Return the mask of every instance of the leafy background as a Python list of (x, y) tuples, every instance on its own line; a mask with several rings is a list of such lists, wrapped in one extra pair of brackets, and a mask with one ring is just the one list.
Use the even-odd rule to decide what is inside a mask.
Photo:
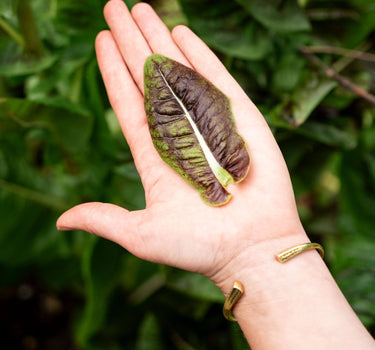
[[(221, 315), (222, 295), (209, 281), (197, 275), (141, 261), (112, 243), (81, 232), (60, 233), (55, 229), (55, 221), (61, 212), (75, 204), (91, 200), (112, 202), (133, 210), (145, 207), (143, 190), (130, 153), (107, 99), (97, 66), (93, 44), (97, 32), (106, 26), (101, 12), (106, 0), (1, 0), (0, 6), (0, 329), (2, 344), (11, 349), (134, 349), (138, 350), (169, 349), (248, 349), (237, 325), (226, 322)], [(371, 0), (275, 0), (266, 2), (261, 0), (152, 0), (151, 3), (170, 28), (177, 24), (189, 24), (216, 53), (264, 114), (282, 149), (291, 173), (301, 218), (312, 239), (323, 243), (327, 252), (326, 261), (347, 298), (371, 333), (375, 334), (375, 135), (374, 77), (375, 3)], [(129, 7), (137, 1), (128, 0)]]

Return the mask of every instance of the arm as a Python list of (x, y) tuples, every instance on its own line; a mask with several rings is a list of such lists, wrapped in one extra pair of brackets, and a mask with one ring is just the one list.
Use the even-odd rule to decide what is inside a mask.
[[(348, 305), (317, 253), (307, 252), (282, 266), (274, 259), (274, 254), (293, 245), (308, 241), (298, 216), (288, 171), (280, 151), (263, 117), (208, 47), (186, 27), (180, 26), (170, 32), (147, 4), (137, 4), (130, 14), (122, 1), (112, 0), (106, 5), (104, 13), (110, 29), (99, 34), (96, 43), (98, 61), (110, 100), (131, 150), (145, 189), (146, 209), (132, 212), (114, 205), (102, 203), (86, 203), (73, 208), (61, 216), (57, 224), (60, 230), (80, 229), (114, 241), (140, 258), (200, 273), (211, 279), (227, 295), (235, 279), (240, 280), (245, 288), (245, 293), (233, 310), (253, 350), (284, 348), (313, 349), (344, 349), (350, 346), (357, 349), (375, 349), (373, 341)], [(217, 208), (210, 207), (202, 202), (197, 192), (162, 161), (153, 146), (149, 133), (143, 105), (143, 62), (153, 52), (161, 53), (197, 70), (224, 92), (230, 98), (238, 130), (247, 142), (252, 162), (249, 174), (243, 182), (228, 188), (234, 197), (227, 205)]]
[(284, 264), (278, 263), (273, 255), (283, 247), (289, 247), (307, 241), (304, 231), (292, 238), (288, 237), (280, 239), (266, 241), (251, 248), (242, 256), (234, 260), (227, 268), (223, 290), (226, 294), (230, 289), (233, 278), (242, 282), (246, 289), (244, 294), (234, 308), (234, 313), (252, 348), (257, 350), (262, 349), (375, 349), (375, 343), (352, 310), (336, 284), (323, 261), (316, 251), (308, 251), (301, 254)]

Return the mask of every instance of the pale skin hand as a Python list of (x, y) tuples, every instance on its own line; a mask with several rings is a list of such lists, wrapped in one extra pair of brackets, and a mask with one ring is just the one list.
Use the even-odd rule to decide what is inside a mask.
[[(227, 295), (235, 279), (241, 280), (245, 287), (245, 293), (234, 310), (241, 327), (254, 350), (293, 349), (375, 349), (374, 343), (349, 306), (317, 253), (308, 252), (291, 263), (280, 265), (274, 258), (274, 254), (292, 245), (309, 242), (298, 216), (288, 171), (279, 149), (263, 117), (217, 58), (201, 40), (185, 26), (178, 26), (170, 33), (149, 5), (142, 3), (135, 5), (131, 14), (121, 0), (110, 0), (103, 11), (111, 31), (100, 32), (96, 41), (97, 58), (109, 98), (130, 148), (145, 190), (147, 209), (131, 212), (115, 205), (100, 203), (88, 203), (76, 206), (63, 214), (56, 224), (60, 230), (83, 230), (116, 242), (135, 255), (143, 259), (200, 273), (211, 279)], [(143, 63), (151, 53), (160, 53), (195, 69), (222, 90), (230, 99), (238, 130), (247, 143), (251, 159), (251, 166), (247, 178), (239, 184), (227, 186), (233, 197), (227, 205), (217, 208), (210, 207), (201, 200), (197, 191), (187, 183), (161, 160), (151, 141), (143, 105)]]
[[(84, 230), (114, 241), (140, 258), (189, 270), (214, 278), (218, 271), (244, 249), (261, 241), (297, 233), (301, 230), (290, 180), (284, 161), (272, 134), (260, 113), (220, 62), (203, 42), (186, 27), (178, 26), (171, 34), (148, 4), (137, 4), (131, 15), (122, 1), (112, 0), (105, 7), (104, 14), (111, 31), (103, 31), (97, 36), (96, 46), (98, 61), (110, 100), (131, 150), (145, 190), (147, 206), (145, 210), (131, 212), (111, 204), (87, 203), (73, 208), (60, 217), (58, 224), (59, 228)], [(230, 98), (238, 129), (247, 142), (251, 160), (251, 166), (247, 178), (241, 183), (227, 187), (233, 196), (229, 204), (219, 208), (210, 207), (202, 201), (197, 191), (161, 160), (152, 143), (147, 124), (143, 102), (143, 65), (146, 58), (154, 52), (163, 54), (195, 69), (211, 81)]]

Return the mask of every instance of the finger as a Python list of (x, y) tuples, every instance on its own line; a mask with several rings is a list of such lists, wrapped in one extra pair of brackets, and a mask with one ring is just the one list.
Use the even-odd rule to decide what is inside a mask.
[[(169, 235), (171, 224), (175, 227), (182, 222), (176, 216), (171, 219), (165, 214), (169, 212), (162, 209), (153, 213), (148, 210), (132, 211), (128, 211), (118, 206), (106, 203), (93, 202), (78, 205), (72, 208), (61, 215), (57, 221), (56, 225), (59, 230), (64, 231), (76, 230), (85, 231), (106, 239), (113, 241), (123, 247), (134, 255), (142, 259), (153, 262), (175, 266), (182, 268), (189, 268), (183, 258), (184, 253), (187, 247), (188, 252), (195, 251), (187, 245), (183, 244), (177, 235)], [(194, 269), (198, 270), (202, 266), (198, 266)], [(194, 250), (201, 254), (199, 249)]]
[(175, 60), (187, 66), (191, 66), (174, 41), (169, 30), (149, 4), (143, 3), (137, 3), (132, 9), (131, 14), (151, 49), (155, 53), (159, 53)]
[(120, 0), (110, 0), (106, 5), (104, 9), (104, 16), (109, 26), (115, 41), (130, 72), (140, 91), (143, 93), (143, 65), (147, 57), (152, 53), (150, 48), (136, 24), (124, 2)]
[(105, 203), (94, 202), (77, 205), (61, 215), (57, 221), (56, 225), (58, 229), (62, 231), (73, 230), (79, 230), (88, 232), (112, 241), (122, 246), (136, 256), (149, 260), (149, 256), (148, 247), (139, 230), (141, 220), (143, 213), (142, 211), (136, 211), (130, 212), (118, 206)]
[(119, 119), (121, 127), (125, 134), (127, 141), (135, 134), (129, 131), (140, 130), (147, 122), (143, 106), (143, 96), (138, 89), (132, 78), (132, 77), (123, 61), (121, 54), (118, 49), (110, 31), (104, 31), (99, 33), (96, 39), (95, 45), (99, 67), (103, 78), (111, 105)]
[(137, 168), (141, 176), (152, 167), (159, 167), (160, 160), (153, 145), (149, 132), (143, 105), (143, 97), (137, 87), (124, 63), (121, 55), (110, 31), (104, 31), (98, 34), (96, 41), (96, 48), (98, 63), (109, 98), (111, 104), (119, 121), (121, 127), (129, 145)]

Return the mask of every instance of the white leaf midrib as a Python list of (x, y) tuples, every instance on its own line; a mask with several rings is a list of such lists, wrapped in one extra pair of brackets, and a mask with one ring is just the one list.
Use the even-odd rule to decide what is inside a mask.
[(161, 76), (167, 87), (173, 96), (177, 101), (182, 109), (194, 132), (201, 148), (210, 168), (214, 174), (216, 178), (220, 183), (224, 187), (226, 187), (229, 181), (233, 181), (232, 177), (218, 162), (211, 151), (203, 137), (194, 121), (186, 108), (180, 99), (175, 93), (163, 74), (160, 69), (158, 69)]

